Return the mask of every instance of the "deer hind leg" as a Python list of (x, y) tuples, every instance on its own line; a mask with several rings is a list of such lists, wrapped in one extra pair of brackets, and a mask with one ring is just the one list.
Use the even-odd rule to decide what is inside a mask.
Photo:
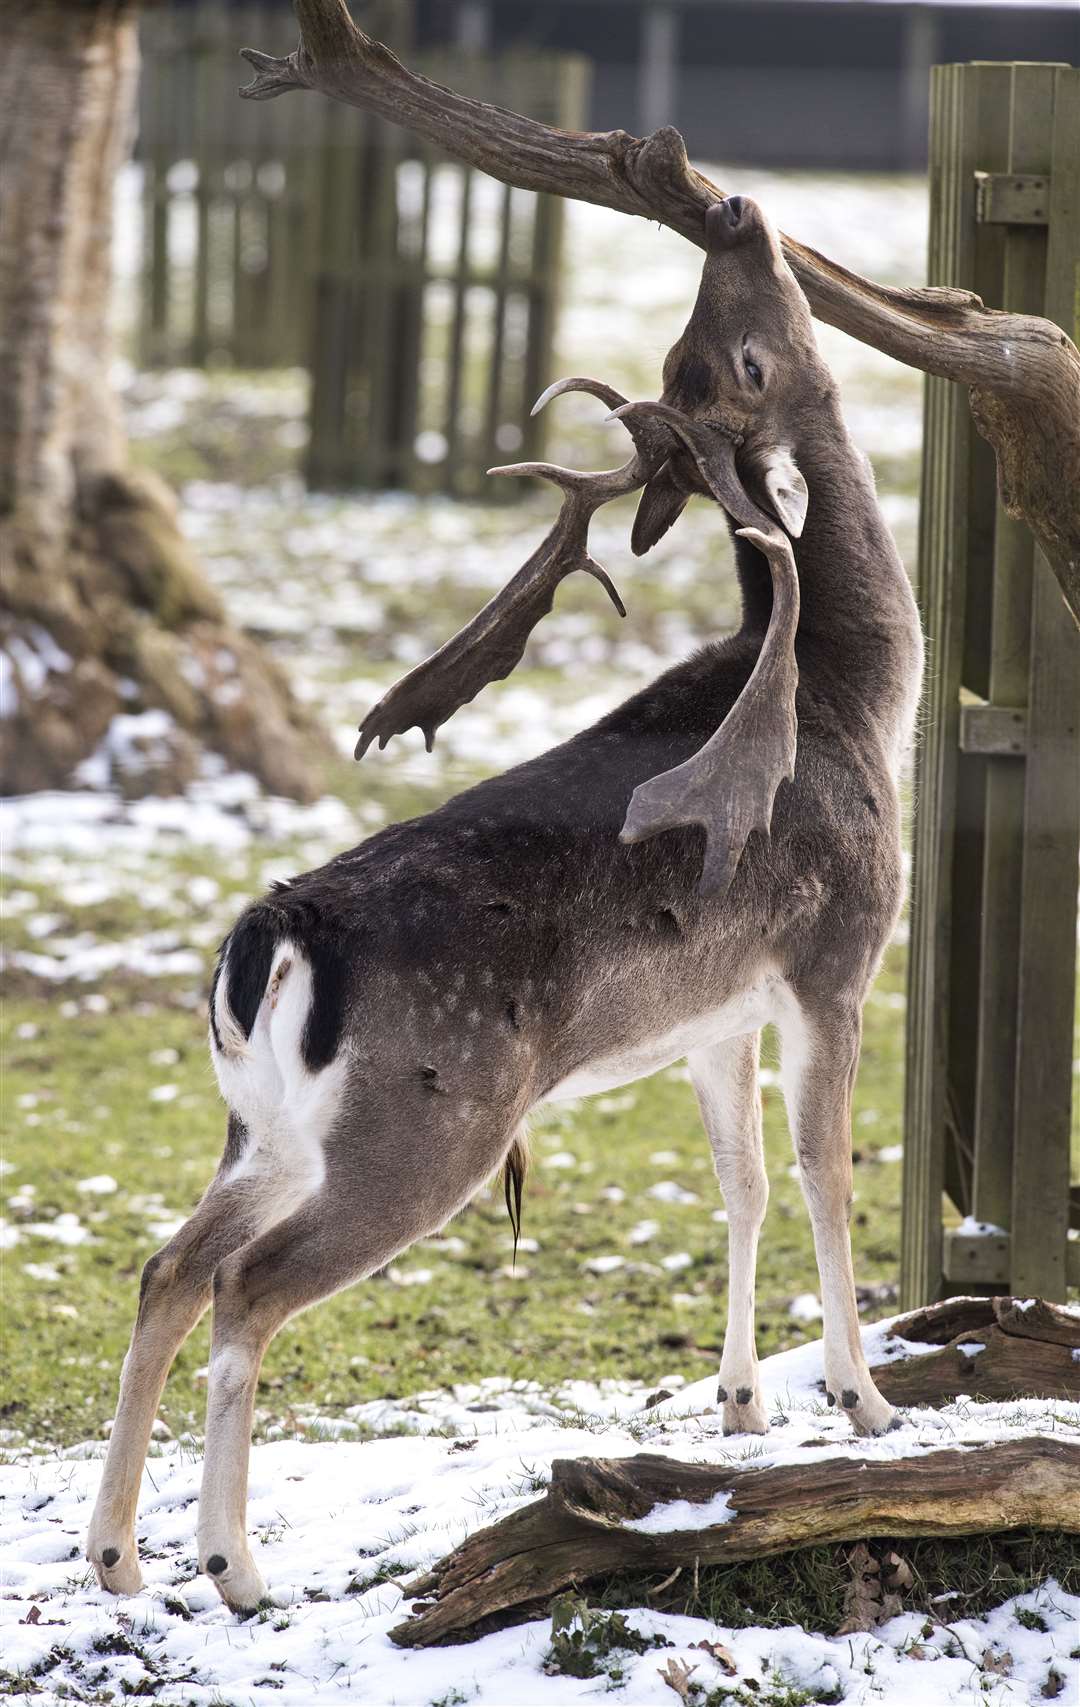
[(783, 1087), (814, 1238), (823, 1306), (824, 1368), (827, 1396), (847, 1412), (856, 1435), (879, 1435), (899, 1425), (895, 1411), (876, 1389), (865, 1359), (860, 1332), (849, 1229), (853, 1184), (851, 1145), (851, 1108), (861, 1040), (861, 1015), (857, 1006), (799, 1007), (796, 1003), (781, 1023)]
[(759, 1386), (755, 1334), (755, 1282), (758, 1242), (768, 1199), (768, 1182), (764, 1164), (760, 1094), (758, 1086), (759, 1033), (754, 1033), (724, 1041), (689, 1054), (688, 1065), (712, 1149), (715, 1169), (729, 1218), (728, 1316), (719, 1376), (718, 1401), (722, 1406), (724, 1434), (743, 1432), (765, 1433), (768, 1426)]
[(480, 1121), (472, 1132), (456, 1131), (454, 1144), (429, 1125), (412, 1144), (394, 1132), (391, 1146), (381, 1143), (377, 1125), (355, 1144), (348, 1135), (327, 1148), (327, 1172), (321, 1187), (288, 1216), (223, 1259), (214, 1276), (214, 1317), (209, 1376), (205, 1456), (198, 1522), (198, 1557), (228, 1606), (239, 1612), (251, 1611), (266, 1598), (266, 1587), (251, 1554), (246, 1534), (247, 1483), (254, 1396), (264, 1354), (275, 1333), (291, 1316), (378, 1270), (417, 1239), (446, 1224), (506, 1156), (514, 1133)]
[(257, 1183), (249, 1180), (225, 1183), (224, 1167), (189, 1220), (163, 1248), (150, 1258), (143, 1269), (136, 1322), (122, 1371), (118, 1407), (110, 1438), (103, 1477), (88, 1533), (86, 1553), (103, 1588), (119, 1594), (137, 1593), (142, 1583), (135, 1534), (136, 1509), (145, 1459), (163, 1387), (176, 1353), (209, 1305), (214, 1271), (223, 1257), (250, 1236), (259, 1223)]

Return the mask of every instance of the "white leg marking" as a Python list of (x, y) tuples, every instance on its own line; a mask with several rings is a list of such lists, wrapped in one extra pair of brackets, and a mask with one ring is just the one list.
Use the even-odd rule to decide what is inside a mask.
[(857, 1434), (881, 1434), (895, 1424), (895, 1413), (873, 1384), (862, 1347), (850, 1243), (849, 1216), (852, 1193), (851, 1128), (851, 1098), (858, 1061), (861, 1025), (858, 1009), (851, 1006), (811, 1020), (792, 996), (780, 1021), (782, 1044), (782, 1083), (800, 1168), (801, 1181), (812, 1224), (822, 1295), (825, 1380), (828, 1392), (847, 1413)]
[(760, 1093), (757, 1080), (759, 1037), (758, 1033), (717, 1043), (689, 1055), (688, 1065), (713, 1153), (716, 1172), (729, 1217), (728, 1318), (720, 1370), (718, 1400), (723, 1408), (724, 1432), (766, 1432), (768, 1425), (760, 1395), (755, 1337), (755, 1283), (758, 1242), (768, 1198), (768, 1183), (763, 1156)]

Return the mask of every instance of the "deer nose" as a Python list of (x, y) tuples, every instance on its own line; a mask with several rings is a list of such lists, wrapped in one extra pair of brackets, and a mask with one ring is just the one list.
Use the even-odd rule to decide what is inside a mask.
[(734, 230), (739, 224), (743, 213), (744, 199), (740, 194), (726, 198), (722, 204), (722, 213), (729, 226)]

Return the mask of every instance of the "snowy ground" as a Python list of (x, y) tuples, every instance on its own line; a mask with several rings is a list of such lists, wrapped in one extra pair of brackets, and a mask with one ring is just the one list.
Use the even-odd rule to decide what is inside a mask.
[[(985, 1405), (960, 1400), (939, 1412), (908, 1413), (904, 1428), (878, 1441), (855, 1444), (821, 1399), (819, 1343), (769, 1358), (761, 1368), (773, 1428), (766, 1440), (721, 1436), (710, 1377), (647, 1412), (643, 1393), (576, 1380), (554, 1394), (494, 1381), (396, 1403), (359, 1406), (334, 1424), (337, 1440), (260, 1444), (253, 1453), (249, 1518), (274, 1605), (252, 1621), (234, 1620), (194, 1564), (199, 1447), (193, 1440), (164, 1443), (148, 1467), (138, 1524), (148, 1586), (138, 1598), (119, 1603), (92, 1587), (80, 1554), (104, 1447), (94, 1442), (54, 1456), (23, 1448), (2, 1472), (3, 1666), (15, 1678), (8, 1688), (44, 1706), (64, 1698), (110, 1700), (134, 1693), (172, 1704), (355, 1702), (403, 1707), (568, 1703), (610, 1693), (615, 1702), (675, 1704), (677, 1697), (658, 1672), (672, 1658), (694, 1666), (700, 1697), (779, 1703), (822, 1699), (894, 1707), (944, 1707), (945, 1703), (1076, 1701), (1080, 1687), (1080, 1600), (1051, 1583), (1007, 1602), (983, 1618), (964, 1617), (962, 1604), (912, 1608), (872, 1632), (836, 1637), (793, 1629), (720, 1629), (705, 1620), (634, 1610), (626, 1615), (635, 1631), (663, 1636), (673, 1647), (619, 1655), (614, 1671), (584, 1680), (548, 1671), (551, 1620), (539, 1620), (448, 1649), (402, 1651), (387, 1636), (407, 1610), (395, 1577), (425, 1569), (471, 1532), (538, 1496), (556, 1456), (630, 1454), (644, 1446), (685, 1459), (753, 1466), (852, 1455), (878, 1460), (1031, 1435), (1080, 1436), (1080, 1405), (1034, 1401)], [(870, 1360), (928, 1349), (889, 1341), (882, 1323), (865, 1333)], [(723, 1643), (737, 1668), (731, 1678), (695, 1643)], [(378, 1428), (383, 1437), (361, 1443), (346, 1437), (357, 1428)]]

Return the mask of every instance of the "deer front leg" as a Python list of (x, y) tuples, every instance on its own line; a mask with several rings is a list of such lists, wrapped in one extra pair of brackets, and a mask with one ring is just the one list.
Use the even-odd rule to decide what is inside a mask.
[(768, 1182), (764, 1164), (760, 1092), (758, 1084), (759, 1033), (755, 1033), (723, 1041), (688, 1055), (688, 1066), (712, 1149), (717, 1177), (728, 1213), (729, 1249), (728, 1316), (719, 1376), (718, 1401), (723, 1407), (723, 1433), (764, 1433), (769, 1429), (759, 1386), (755, 1334), (755, 1283), (758, 1242), (768, 1199)]
[(86, 1554), (103, 1588), (118, 1594), (137, 1593), (142, 1585), (135, 1533), (138, 1494), (153, 1424), (169, 1370), (178, 1350), (209, 1305), (213, 1272), (223, 1256), (249, 1236), (249, 1194), (241, 1187), (214, 1183), (184, 1227), (143, 1267), (136, 1324), (122, 1370), (118, 1408), (110, 1438), (103, 1477), (87, 1537)]
[(824, 1370), (828, 1399), (846, 1410), (856, 1435), (878, 1435), (900, 1425), (895, 1412), (873, 1384), (862, 1347), (850, 1243), (849, 1220), (853, 1186), (851, 1150), (851, 1106), (861, 1040), (861, 1015), (857, 1005), (813, 1006), (793, 1000), (791, 1010), (781, 1023), (783, 1088), (814, 1237), (823, 1308)]

